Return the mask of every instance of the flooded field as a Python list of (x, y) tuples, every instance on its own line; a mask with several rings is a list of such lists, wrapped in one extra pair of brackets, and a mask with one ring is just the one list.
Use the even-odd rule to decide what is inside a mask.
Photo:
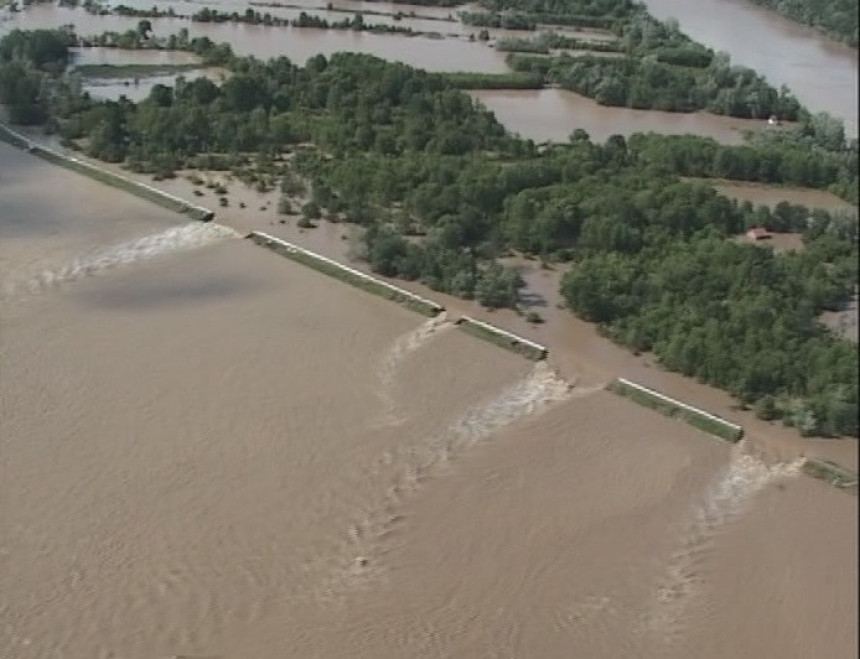
[(857, 213), (857, 207), (827, 191), (818, 189), (787, 186), (782, 186), (724, 180), (685, 178), (685, 180), (706, 182), (723, 195), (742, 202), (749, 201), (755, 205), (765, 205), (772, 208), (782, 201), (830, 211)]
[(217, 70), (193, 69), (178, 73), (141, 77), (136, 76), (105, 79), (96, 79), (88, 80), (82, 88), (96, 98), (116, 100), (123, 96), (133, 102), (138, 102), (147, 98), (155, 85), (174, 86), (177, 78), (180, 75), (189, 81), (201, 77), (206, 77), (217, 83), (221, 82), (223, 78), (223, 72)]
[(595, 101), (570, 91), (558, 89), (537, 90), (482, 90), (469, 92), (472, 96), (486, 105), (509, 130), (536, 141), (566, 142), (573, 131), (578, 128), (586, 130), (594, 141), (602, 142), (614, 134), (629, 135), (639, 132), (655, 132), (669, 134), (693, 133), (710, 137), (727, 144), (743, 144), (745, 131), (764, 129), (764, 122), (719, 116), (706, 113), (674, 113), (601, 106)]
[[(5, 275), (18, 282), (34, 273), (32, 254), (39, 253), (36, 286), (19, 287), (0, 300), (3, 515), (0, 643), (22, 659), (49, 657), (150, 659), (175, 655), (239, 657), (568, 656), (572, 645), (593, 656), (688, 657), (691, 647), (711, 647), (702, 657), (725, 657), (725, 642), (707, 629), (733, 629), (732, 656), (754, 658), (773, 643), (759, 628), (799, 641), (785, 656), (849, 656), (855, 636), (846, 621), (857, 595), (848, 551), (856, 548), (856, 499), (796, 476), (796, 462), (753, 444), (732, 449), (695, 431), (602, 391), (603, 374), (589, 363), (613, 357), (587, 347), (581, 375), (571, 358), (536, 365), (455, 330), (449, 316), (428, 320), (257, 248), (224, 225), (198, 225), (120, 193), (1, 146), (2, 184), (16, 169), (41, 186), (0, 188), (1, 198), (39, 213), (0, 214)], [(814, 557), (783, 541), (794, 525), (801, 534), (810, 520), (792, 504), (795, 490), (809, 513), (822, 509)], [(780, 610), (759, 605), (788, 570), (793, 583)], [(780, 534), (741, 524), (764, 503)], [(725, 552), (742, 552), (756, 546), (755, 571), (748, 573), (749, 559), (725, 561)], [(744, 578), (729, 607), (720, 606), (734, 574)], [(75, 188), (88, 199), (73, 205), (62, 191)], [(30, 216), (51, 217), (25, 233)], [(244, 222), (263, 223), (263, 211), (255, 210)]]
[[(505, 72), (504, 54), (496, 51), (485, 43), (471, 42), (466, 37), (439, 39), (391, 34), (375, 34), (341, 30), (321, 30), (224, 23), (196, 23), (176, 18), (151, 19), (155, 35), (167, 36), (186, 28), (191, 37), (206, 36), (217, 43), (228, 42), (238, 55), (252, 55), (263, 59), (285, 56), (302, 65), (311, 57), (318, 54), (329, 55), (342, 51), (362, 52), (375, 55), (385, 59), (402, 61), (416, 67), (438, 72), (458, 71)], [(80, 36), (93, 36), (108, 30), (122, 32), (136, 28), (139, 19), (119, 16), (92, 16), (80, 10), (44, 5), (37, 5), (17, 14), (10, 20), (0, 26), (0, 33), (13, 29), (57, 28), (72, 23)], [(344, 15), (340, 14), (333, 18), (340, 20)]]
[(89, 66), (104, 65), (113, 66), (142, 65), (161, 66), (198, 64), (200, 60), (195, 54), (179, 51), (153, 50), (123, 50), (111, 48), (71, 48), (72, 66)]
[[(498, 74), (506, 71), (505, 54), (494, 49), (491, 44), (468, 40), (477, 30), (454, 19), (458, 10), (382, 3), (340, 2), (331, 6), (341, 11), (328, 11), (325, 4), (304, 0), (284, 6), (254, 5), (254, 10), (289, 19), (296, 18), (303, 9), (334, 22), (350, 15), (342, 11), (368, 11), (386, 15), (366, 15), (366, 24), (396, 25), (424, 32), (438, 32), (444, 38), (261, 26), (226, 23), (196, 23), (180, 19), (160, 18), (151, 20), (156, 35), (165, 36), (186, 28), (192, 37), (205, 35), (217, 42), (229, 42), (236, 53), (266, 58), (284, 55), (301, 64), (316, 54), (330, 55), (345, 50), (370, 54), (436, 72), (472, 71)], [(642, 131), (703, 134), (730, 144), (742, 143), (744, 131), (762, 129), (761, 122), (710, 115), (706, 113), (683, 114), (601, 107), (589, 99), (560, 89), (519, 91), (481, 91), (475, 93), (509, 129), (538, 141), (565, 141), (574, 128), (583, 128), (599, 141), (613, 134), (627, 135)], [(785, 82), (813, 109), (825, 109), (846, 120), (849, 132), (856, 135), (856, 62), (845, 58), (845, 52), (816, 35), (804, 37), (800, 51), (792, 50), (786, 43), (795, 33), (785, 31), (780, 19), (762, 11), (752, 12), (763, 38), (745, 38), (744, 42), (724, 41), (719, 20), (710, 21), (707, 35), (687, 28), (699, 25), (689, 12), (671, 1), (654, 8), (656, 13), (679, 14), (682, 28), (712, 47), (728, 51), (737, 62), (749, 65), (766, 74), (775, 85)], [(0, 26), (0, 32), (14, 28), (57, 27), (72, 23), (80, 35), (96, 35), (106, 30), (123, 31), (136, 28), (138, 19), (115, 16), (91, 16), (82, 10), (36, 4)], [(179, 14), (192, 14), (205, 7), (225, 11), (245, 12), (249, 5), (237, 2), (180, 2), (155, 4), (163, 9), (170, 7)], [(144, 85), (95, 86), (90, 90), (101, 97), (117, 98), (121, 93), (136, 101), (145, 96), (154, 80)], [(730, 0), (710, 0), (707, 11), (740, 11), (746, 17), (750, 10), (737, 8)], [(570, 32), (580, 37), (597, 40), (613, 38), (603, 31)], [(525, 36), (521, 31), (490, 30), (491, 39)], [(804, 78), (784, 80), (783, 72), (803, 71)], [(148, 10), (152, 2), (136, 0), (129, 5)], [(164, 85), (173, 79), (166, 77), (156, 82)], [(405, 16), (398, 21), (393, 16), (399, 12)]]

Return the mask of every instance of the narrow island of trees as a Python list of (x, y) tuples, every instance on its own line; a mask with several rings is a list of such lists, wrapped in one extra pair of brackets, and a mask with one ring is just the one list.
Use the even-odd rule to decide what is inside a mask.
[(858, 48), (858, 6), (856, 0), (805, 0), (801, 2), (794, 0), (752, 0), (754, 3), (776, 11), (798, 22), (814, 27), (830, 37), (848, 43), (854, 48)]
[[(41, 123), (88, 156), (163, 176), (180, 169), (235, 169), (255, 162), (260, 171), (284, 173), (282, 188), (309, 187), (302, 214), (309, 225), (321, 217), (362, 225), (364, 257), (376, 273), (409, 280), (493, 307), (516, 307), (523, 282), (515, 270), (501, 265), (500, 258), (514, 252), (536, 256), (565, 271), (560, 290), (569, 309), (630, 350), (651, 351), (664, 366), (725, 389), (766, 419), (779, 419), (806, 434), (858, 436), (857, 344), (841, 339), (816, 319), (822, 311), (839, 309), (853, 294), (858, 284), (858, 218), (782, 204), (774, 210), (731, 201), (706, 184), (683, 181), (680, 176), (712, 176), (830, 188), (857, 203), (857, 141), (847, 143), (837, 123), (803, 113), (799, 129), (763, 137), (743, 146), (723, 146), (699, 137), (614, 136), (601, 146), (577, 130), (567, 144), (541, 149), (506, 132), (492, 114), (456, 88), (448, 78), (357, 53), (311, 58), (303, 68), (282, 57), (265, 62), (233, 54), (228, 46), (180, 35), (159, 41), (150, 35), (142, 48), (170, 42), (232, 72), (220, 86), (205, 78), (155, 86), (142, 102), (93, 100), (65, 72), (69, 46), (80, 42), (71, 30), (12, 32), (0, 41), (0, 97), (16, 123)], [(803, 234), (804, 249), (783, 254), (734, 239), (754, 225)], [(288, 173), (282, 167), (284, 154), (292, 154)]]

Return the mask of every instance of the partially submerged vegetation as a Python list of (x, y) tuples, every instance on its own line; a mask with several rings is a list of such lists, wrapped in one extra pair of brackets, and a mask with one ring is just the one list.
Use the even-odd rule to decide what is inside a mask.
[[(506, 133), (491, 114), (459, 90), (453, 79), (355, 53), (311, 58), (303, 68), (282, 57), (266, 62), (233, 55), (229, 47), (185, 35), (128, 39), (140, 47), (173, 45), (232, 72), (221, 85), (203, 78), (169, 87), (157, 84), (144, 102), (94, 100), (63, 76), (67, 46), (80, 42), (72, 32), (33, 32), (13, 32), (0, 42), (0, 94), (15, 122), (44, 124), (90, 156), (161, 176), (185, 168), (230, 169), (252, 161), (267, 177), (284, 174), (282, 155), (291, 153), (289, 172), (309, 185), (303, 218), (348, 221), (364, 226), (363, 253), (375, 273), (409, 280), (492, 307), (516, 307), (524, 280), (496, 259), (513, 250), (566, 266), (562, 292), (567, 306), (621, 344), (654, 354), (667, 367), (728, 390), (766, 419), (779, 419), (806, 434), (857, 435), (857, 346), (842, 340), (815, 319), (823, 310), (840, 308), (857, 285), (857, 218), (787, 205), (770, 210), (728, 200), (703, 183), (682, 182), (681, 175), (796, 184), (829, 189), (857, 204), (857, 142), (847, 143), (837, 122), (800, 111), (800, 126), (756, 138), (742, 147), (725, 147), (698, 137), (614, 136), (601, 146), (577, 130), (568, 143), (543, 149)], [(804, 251), (784, 254), (728, 240), (752, 226), (803, 233)]]
[(751, 0), (756, 4), (772, 9), (798, 22), (814, 27), (830, 37), (846, 42), (854, 48), (858, 48), (858, 6), (856, 0), (804, 0), (800, 2), (796, 0)]
[[(699, 110), (736, 117), (764, 119), (774, 115), (783, 120), (794, 120), (801, 116), (801, 105), (786, 89), (776, 90), (761, 76), (748, 68), (732, 65), (726, 55), (718, 54), (693, 41), (680, 31), (676, 23), (658, 21), (648, 14), (644, 6), (631, 0), (481, 0), (483, 11), (460, 13), (463, 22), (476, 26), (531, 31), (544, 27), (564, 26), (580, 30), (597, 28), (609, 32), (615, 39), (598, 41), (588, 38), (588, 33), (543, 33), (532, 39), (510, 39), (499, 41), (499, 49), (513, 52), (507, 62), (515, 71), (540, 75), (544, 81), (592, 98), (602, 105), (684, 112)], [(588, 55), (575, 57), (564, 51), (547, 58), (556, 50), (586, 50)], [(624, 57), (606, 57), (601, 54), (616, 54)]]
[(816, 458), (807, 458), (804, 463), (802, 470), (807, 475), (826, 482), (839, 489), (845, 490), (852, 494), (856, 495), (858, 490), (858, 475), (840, 466), (829, 460), (825, 460)]
[[(765, 119), (773, 115), (784, 120), (796, 120), (802, 112), (799, 103), (786, 89), (776, 90), (751, 69), (732, 65), (727, 57), (692, 41), (671, 22), (661, 23), (649, 15), (643, 6), (630, 0), (481, 0), (481, 11), (464, 11), (457, 14), (462, 22), (480, 28), (479, 40), (490, 40), (487, 27), (529, 31), (542, 30), (536, 39), (500, 40), (497, 48), (514, 51), (507, 62), (515, 71), (538, 78), (541, 85), (556, 85), (592, 98), (602, 105), (686, 112), (701, 110), (736, 117)], [(421, 32), (400, 24), (373, 22), (373, 13), (356, 12), (337, 21), (307, 10), (290, 19), (249, 7), (244, 11), (222, 11), (205, 7), (193, 14), (178, 14), (173, 7), (144, 9), (121, 4), (109, 5), (93, 0), (86, 0), (79, 5), (87, 12), (141, 19), (137, 29), (115, 34), (98, 44), (132, 47), (134, 43), (150, 45), (151, 19), (166, 17), (200, 23), (229, 23), (313, 29), (330, 29), (444, 38), (439, 32)], [(600, 29), (609, 39), (593, 39), (584, 30)], [(522, 78), (508, 78), (515, 89), (522, 88)], [(63, 0), (66, 6), (79, 6), (78, 0)], [(580, 51), (574, 58), (569, 51)], [(442, 4), (446, 2), (427, 2), (423, 4)], [(492, 81), (498, 86), (503, 78)]]

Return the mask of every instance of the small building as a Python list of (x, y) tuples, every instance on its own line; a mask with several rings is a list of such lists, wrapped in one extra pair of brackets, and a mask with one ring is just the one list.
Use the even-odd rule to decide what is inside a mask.
[(748, 239), (754, 242), (769, 239), (773, 236), (766, 228), (760, 227), (754, 227), (745, 232)]

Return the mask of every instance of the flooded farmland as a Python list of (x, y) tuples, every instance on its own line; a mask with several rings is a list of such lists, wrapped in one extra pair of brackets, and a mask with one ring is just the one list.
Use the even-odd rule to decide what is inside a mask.
[(686, 114), (602, 106), (590, 99), (570, 91), (559, 89), (536, 90), (482, 90), (469, 93), (483, 104), (511, 131), (536, 141), (566, 142), (573, 131), (578, 128), (584, 129), (594, 141), (602, 142), (614, 134), (629, 135), (639, 132), (654, 132), (668, 134), (682, 134), (691, 133), (707, 136), (727, 144), (740, 144), (744, 142), (746, 131), (761, 130), (765, 122), (719, 116), (706, 113), (692, 113)]

